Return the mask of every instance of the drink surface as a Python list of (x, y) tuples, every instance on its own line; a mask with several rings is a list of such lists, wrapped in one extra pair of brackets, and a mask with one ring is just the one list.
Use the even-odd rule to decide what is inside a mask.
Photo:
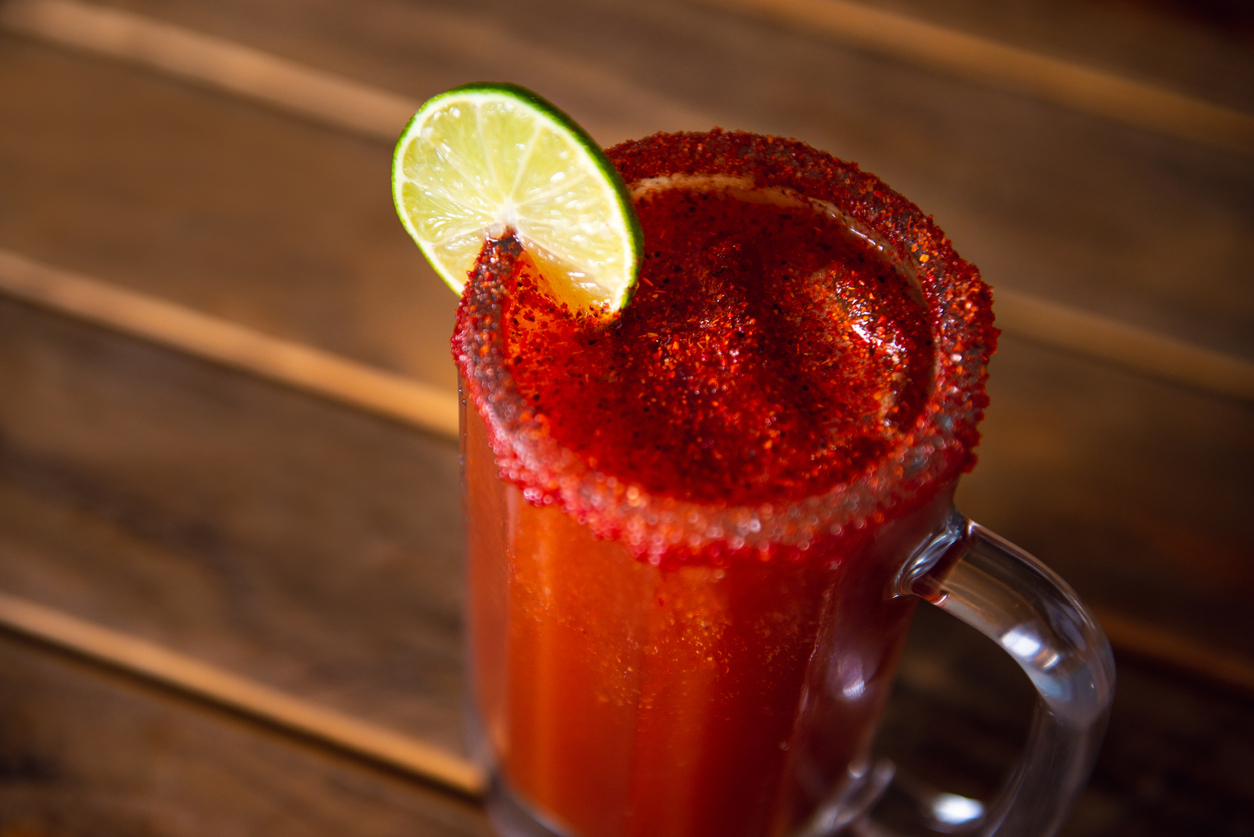
[(611, 323), (574, 315), (555, 303), (534, 267), (521, 271), (503, 306), (506, 367), (527, 404), (545, 419), (554, 439), (594, 468), (658, 495), (705, 503), (748, 504), (794, 500), (823, 492), (846, 480), (889, 450), (918, 415), (930, 384), (933, 358), (929, 328), (918, 289), (866, 236), (856, 234), (835, 211), (775, 190), (755, 189), (707, 180), (660, 184), (640, 192), (635, 201), (647, 244), (636, 296)]

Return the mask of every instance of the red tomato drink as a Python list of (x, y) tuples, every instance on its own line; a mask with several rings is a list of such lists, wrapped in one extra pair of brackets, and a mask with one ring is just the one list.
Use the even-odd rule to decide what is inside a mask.
[(468, 618), (474, 708), (493, 764), (508, 792), (551, 829), (580, 837), (755, 837), (790, 834), (865, 780), (871, 742), (916, 601), (895, 592), (904, 557), (947, 519), (956, 477), (970, 466), (984, 399), (984, 367), (995, 343), (987, 288), (916, 208), (869, 175), (799, 143), (719, 132), (651, 137), (608, 152), (632, 190), (645, 235), (645, 260), (634, 300), (612, 321), (564, 309), (546, 291), (546, 280), (512, 235), (486, 244), (461, 305), (453, 346), (463, 380), (463, 475), (469, 521)]

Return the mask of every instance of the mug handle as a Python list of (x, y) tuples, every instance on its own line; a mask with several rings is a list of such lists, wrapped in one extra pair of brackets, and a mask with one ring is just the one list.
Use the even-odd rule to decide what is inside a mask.
[[(980, 806), (957, 806), (958, 811), (948, 812), (941, 806), (930, 806), (929, 819), (936, 830), (990, 837), (1052, 837), (1062, 825), (1087, 782), (1104, 735), (1114, 690), (1115, 666), (1109, 643), (1097, 622), (1066, 583), (1034, 557), (954, 510), (942, 531), (916, 551), (898, 578), (898, 593), (916, 595), (969, 624), (999, 644), (1028, 675), (1039, 695), (1024, 753), (997, 798), (975, 815), (963, 819), (963, 812)], [(941, 793), (936, 798), (948, 801), (965, 799)]]

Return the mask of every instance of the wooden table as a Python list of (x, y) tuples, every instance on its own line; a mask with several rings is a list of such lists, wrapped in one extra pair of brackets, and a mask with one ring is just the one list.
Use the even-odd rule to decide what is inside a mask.
[[(97, 637), (166, 652), (265, 699), (252, 703), (176, 678), (162, 686), (131, 663), (49, 636), (39, 619), (0, 630), (0, 835), (488, 834), (474, 797), (366, 745), (360, 725), (457, 757), (461, 752), (460, 583), (462, 541), (455, 442), (448, 429), (455, 378), (446, 348), (455, 303), (399, 228), (388, 197), (390, 150), (408, 107), (453, 84), (484, 78), (526, 83), (567, 109), (601, 141), (716, 124), (797, 137), (863, 164), (923, 206), (995, 286), (1004, 341), (993, 365), (980, 465), (959, 491), (962, 509), (1053, 565), (1102, 615), (1120, 664), (1115, 714), (1095, 776), (1066, 835), (1248, 834), (1254, 831), (1254, 553), (1248, 533), (1254, 490), (1254, 289), (1247, 256), (1254, 218), (1254, 50), (1219, 30), (1133, 8), (1025, 0), (1004, 4), (894, 2), (891, 17), (865, 17), (833, 0), (664, 2), (303, 0), (253, 2), (0, 0), (0, 603), (34, 604)], [(920, 614), (879, 744), (904, 770), (960, 793), (988, 794), (1019, 750), (1032, 698), (1026, 679), (983, 638), (931, 611)], [(284, 714), (294, 707), (324, 712), (303, 726)]]

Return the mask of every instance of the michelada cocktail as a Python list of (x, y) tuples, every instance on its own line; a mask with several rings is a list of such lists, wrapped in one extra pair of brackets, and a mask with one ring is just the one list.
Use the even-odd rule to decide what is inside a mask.
[[(463, 481), (469, 524), (467, 624), (473, 724), (493, 782), (491, 812), (504, 833), (612, 837), (828, 835), (863, 814), (875, 787), (869, 749), (919, 593), (943, 603), (949, 581), (965, 579), (967, 555), (992, 556), (980, 533), (951, 510), (955, 480), (974, 463), (987, 363), (996, 343), (989, 289), (920, 210), (869, 174), (796, 141), (718, 131), (655, 136), (609, 149), (610, 178), (630, 199), (631, 238), (592, 232), (574, 238), (635, 243), (632, 281), (603, 294), (589, 271), (532, 240), (515, 198), (502, 199), (504, 222), (487, 225), (467, 277), (452, 345), (462, 380)], [(987, 833), (1050, 833), (1057, 816), (1026, 832), (1009, 813), (1015, 795), (1067, 805), (1082, 780), (1109, 696), (1100, 636), (1060, 581), (1024, 576), (987, 595), (955, 586), (954, 601), (1002, 602), (1012, 615), (1026, 594), (1062, 597), (1057, 611), (1083, 626), (1056, 632), (1088, 643), (1053, 660), (1082, 660), (1065, 675), (1089, 679), (1096, 702), (1032, 752), (1078, 751), (1054, 793), (1023, 779), (984, 818)], [(991, 634), (1008, 615), (990, 610), (962, 616)], [(499, 161), (483, 165), (483, 182), (523, 178)], [(537, 187), (546, 201), (561, 193), (567, 175), (559, 171)], [(1024, 624), (1048, 640), (1055, 628), (1048, 615)], [(452, 154), (428, 136), (437, 163)]]

